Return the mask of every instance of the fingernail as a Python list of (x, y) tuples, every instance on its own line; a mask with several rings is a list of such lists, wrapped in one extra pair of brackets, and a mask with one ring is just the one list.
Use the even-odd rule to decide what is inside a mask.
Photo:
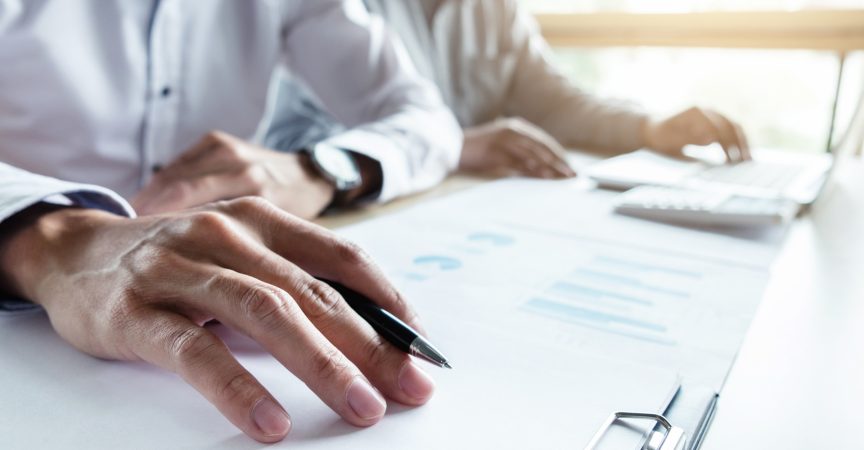
[(265, 397), (260, 400), (253, 408), (252, 413), (253, 420), (260, 430), (268, 437), (283, 436), (287, 434), (291, 427), (291, 420), (287, 413), (276, 403), (272, 400)]
[(354, 380), (347, 393), (347, 400), (349, 405), (357, 416), (365, 420), (375, 419), (383, 416), (386, 410), (386, 403), (382, 396), (363, 378), (358, 376)]
[(400, 373), (398, 380), (400, 387), (405, 394), (414, 399), (420, 401), (424, 401), (430, 397), (434, 390), (435, 386), (433, 379), (413, 363), (409, 361), (403, 367)]

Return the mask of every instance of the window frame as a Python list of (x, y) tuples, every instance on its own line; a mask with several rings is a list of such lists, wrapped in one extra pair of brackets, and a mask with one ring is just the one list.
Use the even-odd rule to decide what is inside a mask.
[(545, 37), (552, 46), (617, 47), (647, 46), (682, 47), (756, 48), (832, 50), (842, 52), (864, 49), (864, 9), (844, 10), (762, 11), (680, 13), (541, 13), (535, 15)]

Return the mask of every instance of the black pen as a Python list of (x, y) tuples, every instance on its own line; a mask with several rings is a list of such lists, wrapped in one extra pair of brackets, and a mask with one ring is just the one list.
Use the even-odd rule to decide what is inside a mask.
[(427, 361), (437, 366), (450, 369), (452, 368), (443, 355), (423, 337), (408, 325), (398, 318), (359, 293), (339, 283), (324, 279), (318, 279), (330, 286), (340, 294), (353, 310), (371, 325), (381, 336), (400, 350), (414, 356)]

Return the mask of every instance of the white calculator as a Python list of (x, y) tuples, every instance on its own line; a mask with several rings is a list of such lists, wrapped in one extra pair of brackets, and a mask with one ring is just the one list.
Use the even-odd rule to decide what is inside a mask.
[(779, 225), (786, 223), (796, 216), (800, 208), (797, 203), (779, 198), (763, 198), (742, 196), (724, 192), (675, 187), (641, 186), (618, 195), (615, 204), (615, 211), (622, 214), (648, 219), (690, 225), (751, 226)]

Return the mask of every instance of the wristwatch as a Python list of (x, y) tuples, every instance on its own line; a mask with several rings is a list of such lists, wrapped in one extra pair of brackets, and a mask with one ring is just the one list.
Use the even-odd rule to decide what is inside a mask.
[(328, 182), (332, 183), (336, 190), (332, 205), (344, 205), (348, 192), (360, 186), (362, 182), (361, 172), (351, 152), (325, 143), (319, 143), (303, 151), (308, 155), (313, 166)]

